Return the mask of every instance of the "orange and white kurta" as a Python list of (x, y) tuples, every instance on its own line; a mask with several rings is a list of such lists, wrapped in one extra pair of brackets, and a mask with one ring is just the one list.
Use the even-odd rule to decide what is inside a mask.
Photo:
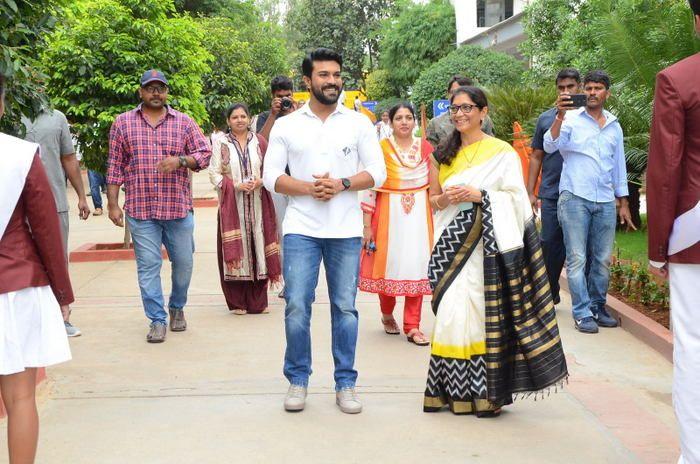
[(372, 215), (371, 225), (377, 249), (372, 255), (362, 252), (359, 282), (359, 290), (391, 296), (410, 296), (431, 295), (431, 290), (427, 276), (428, 264), (433, 244), (433, 229), (432, 214), (428, 197), (430, 156), (433, 150), (429, 142), (414, 138), (411, 148), (406, 151), (399, 149), (393, 136), (380, 141), (387, 170), (387, 179), (381, 187), (363, 192), (362, 210)]

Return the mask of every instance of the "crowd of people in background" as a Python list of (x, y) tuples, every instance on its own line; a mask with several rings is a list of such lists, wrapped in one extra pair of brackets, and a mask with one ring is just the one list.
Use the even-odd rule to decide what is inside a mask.
[[(282, 75), (271, 80), (271, 110), (252, 116), (245, 102), (233, 103), (226, 112), (226, 132), (215, 130), (208, 138), (192, 118), (168, 105), (169, 81), (160, 70), (147, 70), (140, 78), (138, 107), (119, 115), (111, 128), (107, 176), (90, 171), (89, 180), (96, 216), (102, 213), (101, 188), (106, 184), (108, 218), (118, 227), (129, 226), (134, 246), (139, 289), (148, 324), (147, 342), (164, 343), (168, 332), (187, 331), (185, 311), (193, 266), (195, 224), (190, 173), (206, 169), (219, 200), (216, 238), (218, 271), (228, 310), (238, 315), (268, 313), (268, 291), (278, 287), (285, 302), (286, 348), (282, 370), (290, 385), (283, 404), (286, 411), (304, 410), (311, 373), (311, 314), (322, 261), (329, 290), (336, 403), (343, 413), (359, 414), (363, 407), (356, 390), (355, 357), (358, 333), (357, 289), (377, 294), (381, 328), (388, 335), (404, 334), (413, 345), (431, 345), (423, 409), (496, 418), (517, 393), (539, 391), (561, 384), (569, 376), (554, 309), (561, 301), (559, 277), (566, 265), (574, 327), (587, 335), (619, 325), (606, 308), (610, 262), (616, 226), (635, 229), (629, 209), (623, 133), (616, 116), (604, 108), (611, 95), (611, 78), (603, 71), (562, 70), (552, 78), (559, 94), (554, 107), (540, 114), (533, 138), (529, 172), (524, 174), (519, 157), (489, 117), (488, 95), (466, 76), (454, 76), (447, 84), (448, 112), (429, 121), (424, 136), (416, 136), (417, 109), (406, 100), (383, 112), (376, 126), (362, 113), (359, 96), (351, 109), (339, 103), (343, 90), (343, 58), (333, 50), (319, 48), (306, 55), (301, 66), (309, 102), (294, 101), (292, 80)], [(90, 212), (66, 116), (46, 107), (33, 120), (25, 119), (26, 141), (0, 134), (0, 144), (14, 155), (0, 158), (0, 309), (3, 351), (0, 357), (0, 388), (9, 413), (10, 462), (33, 462), (38, 426), (33, 393), (36, 368), (71, 359), (66, 336), (81, 335), (69, 319), (73, 294), (67, 268), (69, 222), (66, 179), (77, 193), (79, 218), (86, 220)], [(659, 73), (651, 141), (648, 193), (649, 203), (650, 257), (660, 277), (670, 273), (675, 344), (674, 398), (681, 431), (682, 463), (700, 462), (697, 378), (700, 365), (700, 335), (694, 327), (699, 259), (700, 157), (700, 93), (683, 77), (700, 71), (700, 57), (695, 55)], [(161, 283), (161, 246), (166, 248), (172, 268), (172, 285), (166, 308)], [(420, 330), (423, 298), (430, 295), (435, 321), (431, 337)], [(404, 297), (402, 329), (393, 314), (398, 297)], [(700, 32), (700, 3), (691, 0), (696, 28)], [(0, 75), (0, 117), (5, 83)], [(125, 196), (123, 210), (118, 199), (123, 185)]]

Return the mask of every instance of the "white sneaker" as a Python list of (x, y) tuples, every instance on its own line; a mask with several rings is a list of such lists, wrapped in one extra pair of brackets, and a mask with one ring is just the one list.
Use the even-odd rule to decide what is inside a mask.
[(302, 411), (305, 406), (305, 402), (307, 394), (307, 388), (299, 385), (295, 385), (291, 384), (285, 397), (284, 403), (284, 407), (286, 411)]
[(354, 387), (346, 387), (337, 392), (336, 393), (336, 403), (342, 412), (348, 414), (359, 414), (362, 410), (362, 405), (356, 392)]
[(81, 335), (81, 333), (80, 329), (72, 325), (70, 322), (64, 321), (64, 325), (66, 330), (66, 333), (68, 337), (77, 337)]

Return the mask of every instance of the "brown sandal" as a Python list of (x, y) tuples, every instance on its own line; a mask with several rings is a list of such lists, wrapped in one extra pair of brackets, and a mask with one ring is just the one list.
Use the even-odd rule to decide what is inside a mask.
[(418, 329), (412, 329), (407, 335), (407, 340), (412, 343), (419, 346), (426, 346), (430, 344), (430, 340)]
[(395, 335), (396, 335), (400, 334), (400, 330), (395, 319), (392, 316), (391, 319), (386, 319), (382, 316), (381, 320), (386, 334)]

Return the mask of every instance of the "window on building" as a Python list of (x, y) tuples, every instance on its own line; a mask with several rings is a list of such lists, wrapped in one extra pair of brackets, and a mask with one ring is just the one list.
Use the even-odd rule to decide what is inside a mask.
[(513, 16), (514, 10), (514, 4), (513, 0), (477, 0), (477, 27), (490, 27)]

